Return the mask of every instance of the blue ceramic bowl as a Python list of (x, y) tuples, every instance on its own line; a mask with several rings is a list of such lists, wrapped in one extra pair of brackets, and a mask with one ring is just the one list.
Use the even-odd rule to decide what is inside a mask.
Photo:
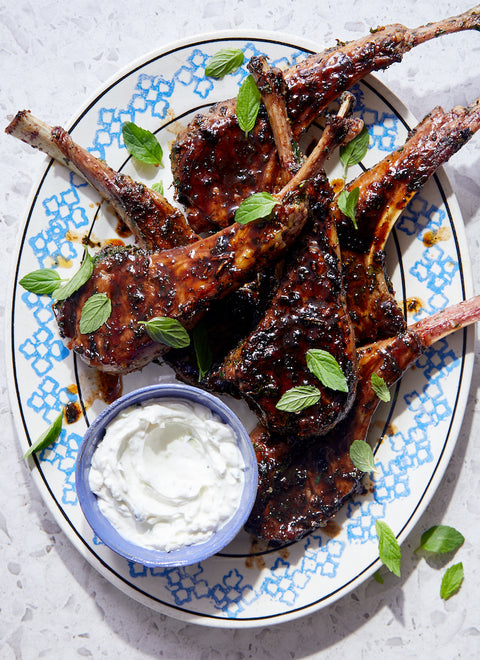
[[(200, 389), (182, 384), (160, 384), (143, 388), (124, 395), (106, 408), (95, 420), (85, 434), (78, 455), (75, 472), (77, 493), (81, 507), (88, 522), (97, 536), (111, 549), (128, 560), (150, 567), (168, 567), (188, 565), (201, 561), (222, 550), (237, 534), (246, 522), (255, 501), (258, 477), (257, 463), (252, 443), (246, 430), (238, 418), (220, 399)], [(230, 520), (205, 542), (183, 547), (168, 552), (141, 547), (122, 537), (100, 511), (96, 495), (89, 488), (89, 472), (93, 453), (104, 435), (106, 426), (123, 410), (133, 405), (163, 398), (185, 400), (201, 404), (213, 411), (223, 422), (229, 424), (234, 432), (245, 463), (245, 479), (243, 491), (236, 512)]]

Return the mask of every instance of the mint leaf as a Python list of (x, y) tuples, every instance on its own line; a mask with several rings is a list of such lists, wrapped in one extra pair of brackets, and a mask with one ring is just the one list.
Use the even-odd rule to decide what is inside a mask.
[(384, 580), (382, 576), (379, 571), (376, 571), (373, 575), (374, 579), (380, 584), (384, 584)]
[(163, 196), (164, 194), (164, 187), (163, 182), (156, 182), (152, 184), (151, 189)]
[(298, 412), (309, 406), (313, 405), (319, 401), (321, 394), (317, 387), (305, 385), (307, 386), (299, 386), (292, 388), (284, 393), (276, 405), (277, 409), (288, 412)]
[(86, 334), (97, 331), (108, 319), (111, 315), (112, 307), (111, 301), (107, 295), (103, 293), (97, 293), (89, 297), (84, 304), (82, 308), (79, 327), (80, 333)]
[(346, 189), (342, 191), (337, 198), (337, 205), (341, 212), (346, 216), (351, 219), (355, 229), (359, 229), (356, 220), (356, 213), (360, 190), (359, 187), (355, 187), (349, 193)]
[(207, 329), (204, 323), (201, 322), (196, 325), (192, 332), (193, 341), (197, 364), (199, 371), (198, 381), (201, 381), (212, 365), (212, 352), (209, 341)]
[(310, 349), (306, 354), (306, 361), (308, 369), (317, 377), (324, 386), (337, 391), (348, 392), (348, 386), (346, 378), (342, 371), (340, 366), (334, 357), (326, 351), (321, 349)]
[(401, 576), (400, 568), (401, 560), (401, 550), (394, 534), (388, 524), (381, 520), (376, 520), (375, 525), (378, 538), (378, 544), (379, 556), (383, 564), (392, 572), (399, 577)]
[(169, 346), (173, 348), (184, 348), (190, 345), (190, 338), (188, 333), (180, 322), (175, 319), (167, 317), (156, 317), (146, 321), (137, 323), (144, 325), (147, 333), (152, 340)]
[(391, 396), (387, 386), (383, 378), (379, 376), (374, 371), (371, 376), (371, 382), (372, 388), (377, 397), (382, 401), (387, 402), (391, 400)]
[(440, 595), (442, 599), (446, 600), (456, 593), (459, 589), (464, 578), (463, 564), (460, 562), (448, 568), (443, 576), (440, 589)]
[(130, 154), (142, 162), (154, 165), (162, 165), (163, 151), (156, 137), (150, 131), (139, 126), (132, 122), (125, 122), (122, 126), (122, 133), (125, 146)]
[(344, 173), (343, 177), (346, 178), (347, 169), (351, 166), (359, 163), (367, 153), (369, 145), (369, 138), (370, 138), (368, 130), (366, 126), (364, 126), (361, 132), (356, 135), (350, 142), (345, 145), (341, 146), (339, 152), (341, 161), (344, 167)]
[(28, 291), (39, 295), (48, 294), (52, 294), (59, 286), (61, 279), (57, 271), (48, 269), (39, 269), (26, 274), (19, 282), (19, 284)]
[(261, 95), (252, 76), (250, 74), (243, 82), (238, 93), (236, 103), (236, 112), (238, 125), (244, 132), (246, 136), (254, 128), (260, 106)]
[(82, 286), (86, 283), (91, 276), (93, 271), (93, 259), (85, 248), (82, 264), (78, 270), (64, 285), (59, 287), (54, 290), (53, 295), (54, 299), (59, 300), (64, 300), (71, 296)]
[(354, 466), (363, 472), (370, 472), (375, 471), (375, 464), (373, 452), (371, 447), (366, 441), (354, 440), (349, 451), (351, 460)]
[(205, 76), (216, 78), (221, 78), (228, 74), (233, 73), (244, 63), (244, 54), (240, 49), (226, 48), (218, 51), (211, 57), (205, 69)]
[(22, 460), (39, 451), (51, 445), (59, 436), (62, 428), (63, 418), (63, 410), (54, 421), (41, 435), (38, 439), (27, 451), (22, 458)]
[(253, 221), (269, 216), (275, 206), (280, 203), (276, 198), (269, 193), (265, 192), (259, 192), (253, 194), (242, 202), (235, 213), (235, 222), (242, 224), (247, 224)]
[(423, 533), (421, 537), (420, 546), (414, 551), (423, 550), (427, 552), (441, 554), (451, 552), (458, 549), (464, 542), (464, 536), (454, 528), (446, 525), (435, 525)]

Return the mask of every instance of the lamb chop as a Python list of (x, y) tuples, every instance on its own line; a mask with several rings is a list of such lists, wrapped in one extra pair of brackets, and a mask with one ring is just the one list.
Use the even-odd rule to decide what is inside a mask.
[(405, 328), (404, 315), (395, 300), (391, 287), (386, 278), (384, 268), (386, 243), (391, 230), (403, 210), (411, 199), (440, 166), (465, 144), (480, 127), (480, 98), (465, 108), (457, 106), (447, 113), (440, 107), (435, 108), (410, 134), (405, 144), (346, 186), (347, 192), (359, 187), (359, 197), (355, 216), (358, 229), (354, 228), (351, 219), (346, 217), (335, 203), (334, 210), (341, 250), (348, 307), (354, 328), (356, 342), (359, 346), (382, 338), (394, 336)]
[(85, 149), (74, 142), (69, 134), (62, 127), (51, 127), (25, 110), (17, 113), (5, 130), (9, 134), (44, 152), (89, 182), (112, 206), (119, 217), (131, 230), (140, 246), (147, 249), (158, 250), (184, 245), (196, 241), (198, 237), (187, 223), (182, 213), (174, 207), (160, 194), (124, 174), (115, 171), (103, 161), (96, 158)]
[(362, 472), (352, 464), (349, 452), (353, 440), (365, 441), (372, 417), (380, 402), (371, 385), (371, 375), (376, 372), (388, 386), (392, 386), (426, 349), (445, 336), (480, 320), (480, 296), (476, 296), (419, 321), (394, 338), (381, 340), (358, 350), (360, 379), (354, 404), (345, 418), (329, 433), (310, 442), (298, 441), (296, 437), (272, 436), (260, 427), (252, 435), (259, 466), (259, 485), (256, 502), (246, 525), (247, 531), (262, 539), (277, 543), (297, 540), (309, 532), (327, 523), (353, 494), (362, 491)]
[[(276, 153), (273, 136), (265, 108), (261, 108), (255, 128), (246, 136), (237, 124), (235, 98), (215, 104), (205, 114), (197, 114), (189, 125), (178, 135), (171, 152), (172, 167), (178, 201), (185, 207), (190, 225), (198, 232), (214, 230), (218, 225), (225, 226), (231, 222), (235, 211), (241, 201), (257, 190), (276, 191), (285, 184), (285, 175)], [(383, 69), (401, 60), (404, 54), (417, 45), (441, 35), (467, 29), (480, 29), (480, 8), (478, 6), (460, 15), (411, 30), (399, 24), (376, 29), (368, 36), (346, 44), (340, 44), (321, 53), (312, 55), (284, 71), (286, 106), (292, 125), (292, 135), (296, 141), (324, 109), (344, 91), (373, 71)]]

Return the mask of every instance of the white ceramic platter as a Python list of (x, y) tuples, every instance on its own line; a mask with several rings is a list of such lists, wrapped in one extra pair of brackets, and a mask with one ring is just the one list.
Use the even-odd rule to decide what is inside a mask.
[[(59, 337), (48, 297), (29, 294), (16, 284), (26, 272), (56, 264), (67, 278), (78, 267), (83, 251), (81, 240), (89, 232), (99, 243), (115, 237), (116, 221), (89, 186), (60, 165), (47, 163), (30, 203), (18, 250), (18, 258), (12, 279), (8, 358), (9, 385), (22, 452), (34, 441), (67, 404), (81, 411), (78, 420), (65, 426), (58, 441), (31, 461), (32, 474), (53, 514), (81, 554), (120, 590), (154, 609), (186, 621), (213, 626), (243, 627), (279, 623), (318, 610), (351, 591), (379, 567), (374, 519), (385, 519), (402, 542), (429, 502), (443, 474), (456, 441), (468, 394), (473, 360), (473, 332), (463, 331), (437, 343), (400, 382), (392, 404), (381, 404), (371, 428), (373, 440), (386, 435), (376, 454), (379, 472), (369, 493), (356, 498), (336, 517), (336, 535), (319, 531), (281, 550), (267, 550), (256, 544), (244, 533), (221, 555), (187, 568), (154, 570), (128, 563), (109, 551), (92, 533), (81, 512), (75, 492), (74, 465), (78, 447), (86, 427), (103, 407), (94, 373), (74, 359)], [(314, 45), (263, 33), (225, 33), (191, 39), (145, 57), (111, 80), (78, 115), (69, 127), (74, 140), (114, 167), (148, 183), (163, 180), (167, 196), (174, 200), (167, 154), (164, 169), (140, 168), (130, 160), (121, 139), (121, 124), (128, 119), (155, 132), (166, 154), (176, 132), (197, 112), (220, 100), (233, 97), (247, 72), (245, 67), (219, 81), (205, 78), (204, 67), (209, 57), (222, 47), (242, 48), (246, 57), (265, 53), (273, 65), (284, 66), (315, 50)], [(463, 226), (458, 206), (442, 171), (419, 192), (402, 216), (388, 244), (388, 266), (399, 300), (415, 299), (421, 305), (418, 315), (409, 317), (410, 322), (471, 295), (471, 280)], [(353, 89), (357, 99), (356, 111), (367, 122), (372, 145), (362, 165), (369, 167), (405, 141), (408, 130), (417, 123), (402, 103), (371, 76)], [(154, 365), (123, 378), (124, 393), (151, 382), (175, 380), (167, 367)], [(255, 420), (242, 404), (228, 400), (251, 429)], [(434, 231), (444, 239), (427, 248), (423, 240), (426, 231)], [(351, 168), (351, 178), (359, 172)]]

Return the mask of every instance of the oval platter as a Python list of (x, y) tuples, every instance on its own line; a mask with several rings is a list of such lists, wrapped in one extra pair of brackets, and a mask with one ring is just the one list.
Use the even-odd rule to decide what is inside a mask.
[[(473, 364), (473, 330), (459, 332), (435, 344), (399, 382), (391, 403), (379, 406), (369, 434), (373, 443), (382, 438), (376, 452), (377, 473), (366, 493), (351, 500), (330, 525), (293, 544), (272, 551), (243, 533), (221, 554), (193, 566), (155, 570), (127, 562), (110, 551), (92, 533), (78, 505), (74, 480), (75, 460), (84, 431), (103, 408), (97, 374), (74, 358), (60, 338), (51, 308), (51, 298), (27, 293), (17, 283), (29, 271), (54, 265), (65, 278), (71, 276), (81, 260), (85, 235), (99, 245), (116, 238), (116, 220), (94, 190), (61, 165), (48, 161), (30, 200), (12, 276), (7, 338), (8, 382), (22, 454), (65, 407), (77, 412), (63, 428), (59, 441), (30, 460), (31, 471), (47, 505), (75, 547), (108, 580), (128, 595), (153, 609), (185, 621), (216, 627), (248, 627), (280, 623), (319, 610), (350, 592), (379, 568), (375, 519), (386, 519), (401, 544), (425, 509), (441, 479), (453, 451), (466, 405)], [(66, 127), (75, 141), (112, 166), (148, 184), (162, 180), (167, 198), (174, 202), (168, 151), (176, 133), (195, 115), (215, 102), (234, 97), (247, 72), (246, 63), (252, 55), (266, 54), (272, 65), (287, 67), (322, 46), (263, 32), (223, 32), (191, 38), (138, 60), (105, 85)], [(399, 300), (418, 311), (407, 318), (412, 322), (465, 298), (473, 292), (462, 217), (448, 181), (441, 169), (408, 205), (389, 240), (387, 266)], [(405, 141), (409, 129), (418, 123), (401, 102), (371, 75), (352, 89), (357, 99), (356, 113), (363, 118), (370, 132), (370, 147), (361, 167), (371, 166)], [(144, 167), (132, 162), (121, 140), (121, 124), (131, 120), (156, 134), (164, 150), (164, 169)], [(211, 55), (223, 47), (242, 48), (246, 62), (236, 73), (217, 81), (204, 76), (205, 65)], [(176, 378), (166, 365), (151, 364), (140, 372), (122, 377), (123, 393), (156, 382), (173, 382)], [(223, 397), (251, 430), (256, 420), (241, 402)], [(426, 232), (441, 230), (443, 240), (428, 247), (423, 240)], [(358, 166), (348, 171), (351, 179), (360, 171)], [(329, 173), (342, 172), (334, 161)]]

